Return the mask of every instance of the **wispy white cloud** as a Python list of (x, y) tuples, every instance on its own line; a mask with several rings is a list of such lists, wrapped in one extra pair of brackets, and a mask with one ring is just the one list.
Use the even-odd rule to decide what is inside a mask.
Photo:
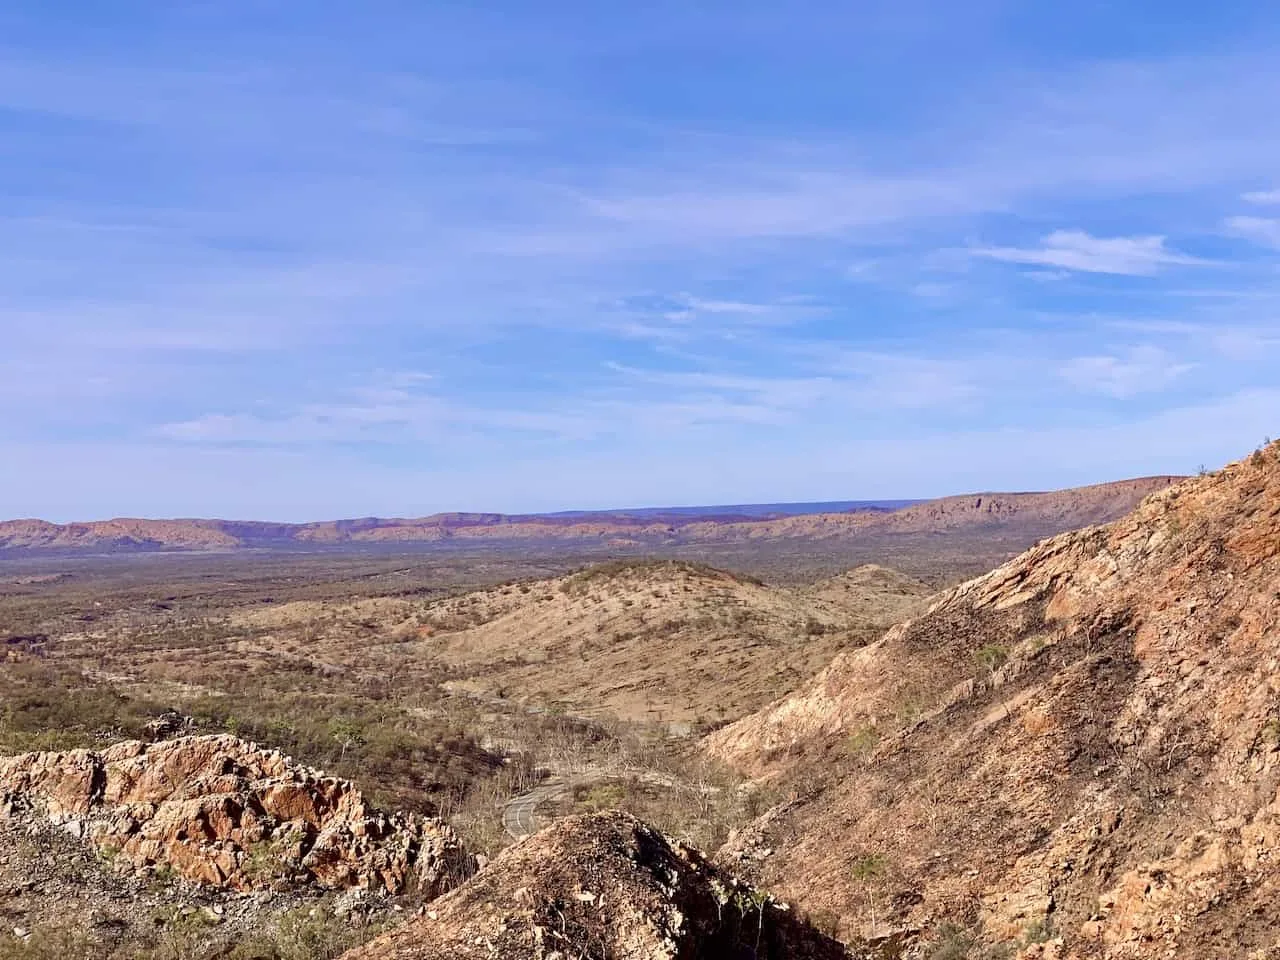
[(1228, 303), (1225, 313), (1217, 313), (1192, 319), (1109, 320), (1105, 325), (1107, 330), (1140, 335), (1145, 338), (1162, 337), (1166, 349), (1183, 355), (1200, 357), (1203, 362), (1229, 360), (1236, 375), (1240, 375), (1248, 364), (1272, 365), (1276, 360), (1275, 354), (1280, 350), (1280, 323), (1266, 308), (1261, 313), (1261, 318), (1250, 317), (1239, 303)]
[(1266, 218), (1251, 216), (1231, 216), (1225, 222), (1226, 230), (1233, 235), (1267, 246), (1280, 247), (1280, 219)]
[(1145, 393), (1157, 392), (1166, 389), (1182, 376), (1194, 368), (1194, 364), (1178, 360), (1159, 347), (1139, 346), (1117, 354), (1076, 357), (1061, 367), (1060, 374), (1066, 381), (1079, 390), (1122, 399)]
[(777, 420), (829, 398), (839, 385), (833, 379), (822, 377), (797, 377), (730, 374), (705, 371), (668, 371), (636, 368), (610, 362), (608, 368), (624, 376), (626, 384), (663, 388), (682, 394), (686, 399), (695, 398), (700, 402), (712, 397), (716, 402), (748, 400), (750, 407), (768, 411), (771, 418)]
[(567, 439), (585, 439), (605, 428), (603, 424), (584, 415), (547, 411), (474, 407), (431, 396), (403, 397), (388, 393), (354, 402), (304, 405), (295, 411), (271, 415), (210, 413), (188, 420), (160, 424), (149, 432), (155, 438), (199, 445), (310, 448), (339, 444), (402, 444), (408, 442), (429, 442), (435, 445), (449, 444), (468, 432), (477, 438), (483, 430), (487, 442), (500, 433), (534, 434)]
[(1280, 204), (1280, 189), (1271, 189), (1269, 190), (1257, 191), (1249, 192), (1242, 194), (1242, 199), (1248, 202), (1263, 205)]
[(956, 285), (937, 281), (922, 281), (912, 285), (908, 290), (914, 296), (929, 300), (941, 300), (952, 296), (956, 291)]
[(686, 299), (692, 311), (714, 314), (724, 314), (754, 316), (763, 316), (776, 313), (782, 308), (776, 305), (728, 300), (705, 299), (691, 296)]
[(1055, 267), (1073, 271), (1135, 276), (1152, 276), (1166, 266), (1189, 265), (1207, 265), (1209, 261), (1168, 249), (1165, 236), (1095, 237), (1082, 230), (1060, 230), (1045, 236), (1040, 247), (1030, 248), (1006, 247), (976, 247), (971, 250), (973, 255), (1010, 263)]
[(627, 297), (600, 307), (594, 322), (597, 327), (629, 340), (647, 341), (656, 344), (687, 344), (697, 340), (733, 338), (748, 331), (764, 331), (818, 318), (830, 313), (830, 307), (809, 298), (793, 295), (781, 295), (765, 300), (734, 299), (678, 293), (674, 295), (652, 295)]
[(625, 229), (621, 236), (639, 244), (701, 244), (718, 241), (834, 235), (862, 228), (873, 228), (907, 220), (952, 215), (979, 210), (991, 200), (982, 193), (965, 194), (961, 185), (945, 177), (924, 176), (908, 178), (887, 177), (846, 167), (808, 166), (802, 158), (759, 158), (729, 170), (707, 171), (705, 176), (657, 179), (642, 175), (634, 185), (582, 197), (585, 212), (594, 220)]
[(924, 349), (909, 353), (814, 345), (809, 348), (819, 368), (857, 383), (862, 401), (858, 406), (861, 410), (957, 410), (973, 404), (981, 395), (980, 381), (984, 376), (984, 367), (993, 360), (1000, 362), (992, 353), (978, 361), (972, 355), (941, 358)]
[(818, 414), (826, 418), (861, 414), (948, 409), (973, 402), (980, 392), (974, 381), (975, 370), (961, 361), (938, 359), (927, 355), (842, 349), (829, 344), (794, 344), (785, 351), (788, 367), (805, 375), (780, 375), (745, 374), (705, 371), (671, 371), (637, 368), (615, 363), (609, 365), (629, 382), (680, 392), (689, 396), (746, 399), (751, 405), (772, 411), (773, 418), (781, 422)]
[(434, 374), (420, 371), (383, 371), (355, 387), (335, 388), (326, 400), (280, 405), (272, 412), (218, 411), (153, 426), (150, 437), (184, 444), (296, 448), (355, 443), (397, 444), (409, 441), (447, 446), (465, 435), (469, 442), (501, 446), (504, 437), (521, 436), (580, 442), (612, 436), (679, 436), (682, 430), (708, 426), (759, 425), (772, 427), (860, 415), (890, 414), (955, 407), (971, 402), (979, 392), (960, 364), (922, 356), (822, 348), (792, 349), (786, 363), (791, 373), (731, 372), (708, 369), (657, 369), (605, 362), (603, 377), (580, 377), (575, 395), (525, 394), (503, 406), (493, 402), (481, 406), (449, 393)]

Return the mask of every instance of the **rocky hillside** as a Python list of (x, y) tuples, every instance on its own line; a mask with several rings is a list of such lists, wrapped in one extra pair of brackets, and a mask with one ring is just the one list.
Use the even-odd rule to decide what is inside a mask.
[(152, 744), (124, 740), (101, 751), (77, 750), (58, 753), (30, 753), (0, 759), (0, 821), (30, 825), (47, 822), (142, 871), (161, 870), (216, 887), (247, 890), (312, 884), (327, 889), (357, 888), (393, 895), (411, 889), (426, 899), (442, 893), (471, 872), (472, 865), (449, 828), (436, 820), (374, 811), (351, 783), (296, 764), (276, 751), (264, 750), (229, 735), (178, 738)]
[(457, 960), (500, 957), (504, 960), (546, 960), (571, 957), (694, 960), (698, 958), (786, 958), (790, 960), (835, 960), (848, 956), (842, 946), (801, 921), (791, 909), (722, 873), (695, 851), (675, 843), (634, 818), (614, 813), (567, 819), (511, 848), (466, 884), (432, 904), (425, 914), (345, 956), (343, 960)]
[(741, 543), (759, 540), (834, 538), (1022, 526), (1040, 535), (1116, 518), (1131, 509), (1143, 495), (1171, 483), (1174, 478), (1154, 477), (1048, 493), (988, 493), (938, 500), (893, 511), (874, 509), (790, 517), (704, 516), (688, 513), (659, 516), (614, 513), (556, 516), (449, 513), (410, 519), (371, 518), (302, 524), (288, 524), (199, 519), (157, 520), (129, 519), (63, 524), (31, 519), (0, 522), (0, 550), (164, 550), (299, 549), (359, 544), (392, 545), (450, 543), (479, 545), (534, 542), (575, 546), (642, 546)]
[(1223, 470), (1158, 492), (1119, 522), (1053, 538), (989, 574), (944, 593), (926, 613), (864, 648), (844, 655), (802, 689), (707, 739), (709, 753), (776, 782), (791, 798), (732, 839), (722, 855), (779, 892), (841, 917), (844, 931), (896, 928), (947, 956), (964, 956), (978, 940), (1022, 946), (1029, 957), (1268, 957), (1278, 948), (1274, 908), (1280, 889), (1280, 444)]
[(790, 590), (701, 565), (675, 561), (607, 563), (561, 578), (501, 586), (435, 602), (417, 615), (419, 639), (398, 646), (395, 657), (442, 661), (457, 678), (450, 687), (491, 698), (505, 697), (564, 704), (576, 713), (678, 723), (734, 719), (759, 707), (816, 672), (840, 650), (866, 642), (903, 615), (918, 609), (930, 591), (917, 581), (881, 567), (861, 568), (808, 589)]

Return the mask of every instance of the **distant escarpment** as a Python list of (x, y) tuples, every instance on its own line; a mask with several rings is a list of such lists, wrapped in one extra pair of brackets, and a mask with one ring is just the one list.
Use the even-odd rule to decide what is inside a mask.
[(451, 513), (411, 519), (370, 518), (299, 524), (232, 521), (213, 519), (127, 519), (61, 524), (34, 519), (0, 521), (0, 550), (117, 551), (273, 549), (299, 550), (346, 546), (473, 545), (528, 543), (638, 547), (747, 543), (758, 540), (833, 539), (1013, 528), (1038, 536), (1114, 519), (1131, 510), (1144, 495), (1173, 483), (1177, 478), (1151, 477), (1048, 493), (987, 493), (930, 501), (894, 510), (868, 508), (836, 513), (758, 517), (681, 511), (666, 515), (646, 512), (557, 515), (520, 515)]
[(0, 818), (11, 823), (49, 822), (114, 858), (121, 858), (140, 869), (163, 869), (199, 883), (238, 890), (270, 889), (297, 884), (330, 889), (357, 888), (390, 895), (412, 890), (427, 899), (439, 895), (473, 872), (473, 865), (450, 828), (437, 820), (373, 810), (351, 782), (325, 775), (230, 735), (188, 737), (152, 743), (124, 740), (100, 751), (43, 752), (0, 758)]

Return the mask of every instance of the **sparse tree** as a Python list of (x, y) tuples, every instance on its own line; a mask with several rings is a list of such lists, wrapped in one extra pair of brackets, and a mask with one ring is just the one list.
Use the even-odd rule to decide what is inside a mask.
[(330, 721), (330, 729), (332, 737), (340, 746), (340, 759), (345, 758), (345, 754), (348, 749), (364, 742), (360, 725), (349, 718), (339, 717)]
[(875, 884), (884, 873), (886, 865), (883, 857), (877, 854), (867, 854), (854, 861), (851, 870), (853, 878), (859, 882), (867, 898), (869, 914), (869, 933), (874, 936), (877, 923), (877, 914), (874, 897), (875, 889)]

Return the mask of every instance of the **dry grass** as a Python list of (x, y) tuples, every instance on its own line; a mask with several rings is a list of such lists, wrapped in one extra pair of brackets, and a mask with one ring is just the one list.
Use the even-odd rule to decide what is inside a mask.
[(885, 584), (850, 579), (807, 591), (766, 586), (758, 580), (695, 564), (671, 561), (655, 563), (614, 563), (553, 580), (509, 586), (433, 602), (421, 614), (419, 637), (405, 642), (415, 658), (437, 658), (456, 675), (449, 688), (483, 696), (563, 709), (591, 716), (673, 725), (679, 730), (706, 729), (750, 712), (790, 689), (824, 665), (838, 651), (867, 642), (897, 618), (916, 607), (927, 589), (911, 580), (884, 572)]
[(385, 928), (379, 924), (354, 923), (334, 915), (324, 902), (290, 911), (248, 936), (237, 936), (231, 931), (221, 931), (213, 919), (200, 910), (161, 911), (156, 916), (150, 931), (108, 934), (91, 931), (74, 918), (25, 930), (22, 935), (9, 932), (0, 935), (0, 960), (331, 960), (374, 937)]

